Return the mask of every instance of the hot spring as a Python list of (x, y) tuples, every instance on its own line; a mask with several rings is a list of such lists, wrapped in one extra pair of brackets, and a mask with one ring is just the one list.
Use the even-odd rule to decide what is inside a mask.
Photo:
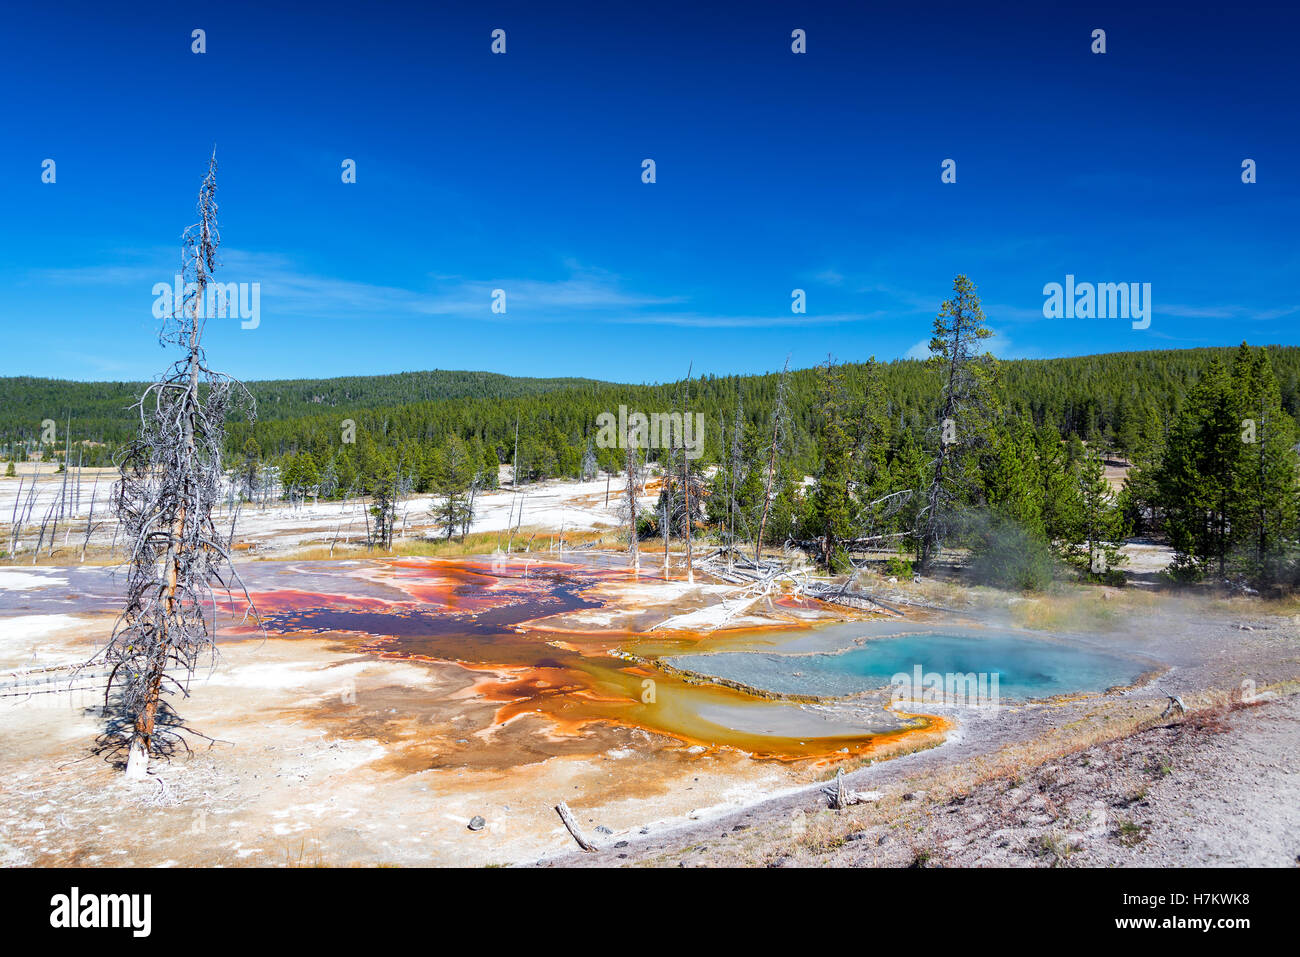
[[(777, 694), (828, 697), (843, 697), (889, 687), (894, 675), (934, 674), (943, 675), (997, 675), (997, 692), (1002, 699), (1019, 700), (1048, 698), (1057, 695), (1100, 691), (1130, 684), (1152, 667), (1148, 662), (1094, 649), (1080, 642), (1021, 633), (952, 628), (875, 637), (864, 640), (858, 625), (854, 646), (832, 651), (737, 651), (681, 655), (666, 660), (683, 671), (719, 678)], [(846, 625), (824, 630), (844, 636)]]

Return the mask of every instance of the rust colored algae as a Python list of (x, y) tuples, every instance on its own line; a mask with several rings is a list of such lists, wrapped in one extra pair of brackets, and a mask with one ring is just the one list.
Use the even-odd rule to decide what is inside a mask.
[[(608, 747), (632, 731), (645, 732), (671, 747), (730, 750), (776, 761), (861, 759), (940, 739), (951, 725), (941, 718), (904, 714), (905, 727), (875, 733), (827, 724), (827, 734), (812, 737), (761, 726), (780, 723), (781, 709), (798, 705), (713, 681), (690, 680), (658, 665), (654, 658), (707, 642), (738, 647), (761, 640), (762, 628), (705, 634), (682, 632), (650, 637), (626, 632), (557, 630), (538, 621), (605, 604), (583, 594), (599, 584), (634, 580), (629, 571), (591, 568), (553, 561), (431, 560), (402, 559), (347, 569), (362, 583), (394, 598), (277, 589), (253, 595), (269, 636), (321, 636), (365, 654), (464, 669), (471, 683), (444, 697), (449, 723), (395, 731), (402, 719), (391, 719), (392, 735), (417, 745), (403, 760), (409, 769), (480, 764), (468, 756), (473, 739), (514, 742), (506, 750), (513, 761), (576, 753), (575, 746)], [(351, 723), (342, 710), (325, 709), (354, 734), (375, 734), (377, 719)], [(246, 637), (254, 632), (249, 624), (238, 630)]]

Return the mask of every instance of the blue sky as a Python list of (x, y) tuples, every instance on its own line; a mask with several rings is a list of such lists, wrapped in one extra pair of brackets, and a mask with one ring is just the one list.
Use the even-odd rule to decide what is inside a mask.
[[(151, 287), (172, 277), (209, 150), (218, 148), (223, 280), (262, 283), (259, 327), (214, 320), (206, 343), (213, 366), (245, 378), (327, 376), (448, 367), (651, 382), (698, 372), (752, 372), (839, 359), (915, 355), (956, 273), (977, 282), (999, 355), (1033, 357), (1218, 344), (1300, 342), (1300, 135), (1296, 122), (1298, 15), (1280, 4), (1117, 6), (1098, 4), (777, 4), (459, 4), (459, 12), (426, 4), (137, 4), (121, 8), (53, 2), (12, 10), (0, 42), (0, 282), (0, 373), (103, 379), (149, 378), (169, 361), (157, 345)], [(1084, 282), (1151, 282), (1155, 314), (1148, 330), (1120, 319), (1043, 319), (1043, 286), (1072, 274)], [(491, 30), (507, 30), (507, 54), (490, 54)], [(791, 29), (807, 30), (808, 53), (791, 53)], [(792, 289), (807, 290), (807, 314), (790, 313)], [(1090, 53), (1092, 29), (1107, 30), (1106, 55)], [(207, 53), (190, 53), (193, 28), (207, 30)], [(940, 162), (956, 159), (957, 183), (940, 183)], [(1242, 159), (1258, 162), (1258, 183), (1241, 183)], [(657, 161), (657, 183), (641, 183), (642, 159)], [(340, 182), (343, 159), (357, 161), (357, 183)], [(494, 288), (506, 290), (507, 314), (491, 314)], [(41, 183), (43, 159), (56, 160), (56, 183)]]

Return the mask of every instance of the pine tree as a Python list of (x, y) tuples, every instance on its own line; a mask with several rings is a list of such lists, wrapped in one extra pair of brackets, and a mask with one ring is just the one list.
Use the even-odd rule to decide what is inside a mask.
[(257, 479), (262, 455), (262, 451), (256, 439), (250, 436), (243, 445), (239, 473), (242, 495), (251, 500), (254, 496), (257, 486)]
[(1050, 582), (1052, 575), (1051, 555), (1043, 527), (1043, 488), (1035, 451), (1035, 437), (1022, 418), (1011, 427), (991, 430), (979, 473), (984, 511), (972, 544), (972, 568), (975, 579), (986, 583), (1029, 590), (1041, 589)]
[(368, 513), (372, 518), (369, 540), (371, 545), (377, 545), (386, 550), (391, 550), (398, 505), (401, 499), (404, 483), (399, 464), (394, 453), (387, 449), (376, 447), (369, 449), (363, 479), (364, 491), (372, 498)]
[(790, 439), (790, 429), (788, 399), (789, 360), (788, 356), (778, 382), (771, 427), (771, 442), (766, 451), (767, 464), (764, 473), (764, 496), (755, 545), (755, 563), (761, 561), (761, 553), (774, 493), (780, 456), (788, 447)]
[(1128, 453), (1131, 466), (1117, 499), (1117, 505), (1122, 515), (1124, 526), (1133, 534), (1145, 535), (1156, 531), (1162, 524), (1161, 494), (1159, 487), (1159, 474), (1165, 447), (1166, 436), (1163, 418), (1151, 404), (1143, 404), (1134, 417), (1136, 437)]
[(1041, 491), (1043, 533), (1049, 541), (1056, 545), (1060, 554), (1065, 554), (1080, 523), (1079, 515), (1080, 509), (1079, 490), (1069, 465), (1066, 448), (1056, 427), (1045, 423), (1035, 434), (1035, 452)]
[(855, 497), (852, 533), (856, 537), (885, 532), (884, 525), (897, 510), (899, 501), (887, 496), (895, 490), (891, 484), (892, 477), (888, 464), (890, 420), (879, 363), (872, 357), (860, 367), (846, 371), (845, 380), (850, 392), (849, 431), (853, 441), (851, 485)]
[(891, 530), (913, 533), (902, 541), (913, 548), (914, 553), (919, 554), (919, 539), (916, 535), (921, 526), (920, 519), (924, 502), (922, 495), (916, 490), (925, 488), (928, 481), (929, 462), (925, 452), (912, 432), (907, 431), (902, 434), (899, 450), (891, 468), (893, 482), (891, 490), (899, 494), (899, 503)]
[(1212, 361), (1189, 395), (1169, 437), (1158, 476), (1158, 493), (1170, 540), (1177, 554), (1173, 570), (1180, 577), (1198, 577), (1212, 564), (1223, 577), (1232, 546), (1242, 533), (1243, 504), (1238, 485), (1242, 452), (1240, 406), (1224, 367), (1216, 360)]
[(499, 476), (500, 462), (497, 450), (489, 445), (482, 451), (482, 470), (484, 488), (495, 489), (499, 487)]
[(930, 432), (939, 438), (931, 462), (922, 511), (918, 561), (920, 570), (927, 570), (952, 528), (955, 508), (970, 491), (976, 479), (968, 468), (969, 457), (985, 440), (988, 421), (995, 410), (996, 363), (988, 353), (978, 354), (979, 345), (993, 334), (986, 326), (975, 285), (963, 274), (954, 279), (953, 297), (943, 303), (935, 320), (929, 368), (939, 375), (942, 383), (937, 420)]
[(290, 456), (282, 470), (282, 483), (286, 497), (296, 501), (309, 494), (310, 490), (319, 486), (320, 478), (316, 464), (310, 452), (302, 451)]
[(821, 564), (833, 569), (845, 563), (840, 554), (842, 540), (851, 535), (854, 507), (850, 486), (854, 473), (856, 443), (851, 431), (850, 417), (853, 411), (841, 369), (830, 359), (818, 369), (818, 396), (817, 433), (821, 455), (821, 466), (810, 502), (809, 519), (810, 530), (820, 541)]
[(1287, 559), (1287, 545), (1295, 539), (1297, 515), (1297, 465), (1294, 451), (1295, 429), (1293, 421), (1282, 409), (1280, 391), (1267, 354), (1263, 349), (1252, 352), (1243, 342), (1234, 363), (1232, 378), (1240, 404), (1242, 453), (1237, 488), (1241, 498), (1239, 539), (1244, 550), (1243, 570), (1250, 579), (1262, 583), (1276, 581), (1282, 576)]
[(431, 490), (438, 499), (429, 507), (438, 528), (444, 532), (447, 540), (459, 529), (463, 538), (466, 530), (472, 519), (471, 493), (476, 477), (481, 475), (481, 468), (473, 461), (463, 440), (456, 433), (451, 433), (446, 438), (440, 459), (432, 476)]
[(1100, 453), (1089, 452), (1079, 464), (1076, 472), (1079, 504), (1078, 531), (1074, 539), (1081, 544), (1081, 554), (1076, 553), (1076, 563), (1086, 566), (1090, 575), (1106, 581), (1115, 581), (1123, 559), (1119, 552), (1119, 542), (1123, 533), (1123, 517), (1116, 505), (1116, 497), (1106, 477)]

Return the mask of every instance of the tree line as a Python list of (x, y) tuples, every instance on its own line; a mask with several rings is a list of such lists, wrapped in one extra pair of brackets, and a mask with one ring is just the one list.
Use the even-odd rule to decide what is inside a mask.
[[(256, 426), (241, 413), (232, 414), (227, 453), (239, 456), (248, 438), (255, 438), (263, 457), (271, 460), (307, 448), (316, 456), (340, 445), (340, 422), (351, 418), (380, 445), (439, 444), (450, 431), (496, 449), (502, 463), (513, 450), (514, 421), (519, 418), (529, 471), (540, 477), (578, 474), (596, 416), (624, 404), (645, 410), (669, 409), (684, 384), (626, 385), (581, 379), (530, 379), (475, 372), (436, 371), (382, 376), (254, 382), (248, 384), (257, 406)], [(1138, 449), (1153, 426), (1167, 431), (1211, 361), (1232, 362), (1231, 348), (1204, 348), (1000, 362), (1001, 376), (1007, 410), (1096, 446), (1123, 453)], [(0, 378), (0, 457), (21, 462), (38, 449), (50, 457), (65, 447), (64, 422), (71, 420), (73, 446), (85, 443), (85, 466), (105, 464), (134, 437), (136, 426), (129, 411), (144, 383), (89, 383), (26, 377)], [(696, 377), (691, 384), (692, 408), (707, 416), (706, 453), (716, 463), (724, 451), (717, 424), (732, 421), (738, 408), (754, 428), (770, 418), (780, 374)], [(915, 437), (928, 428), (940, 386), (924, 361), (907, 359), (878, 364), (891, 446), (898, 448), (906, 432)], [(815, 368), (789, 372), (787, 382), (793, 440), (789, 453), (809, 471), (819, 454), (811, 427), (819, 385)], [(1293, 418), (1300, 414), (1300, 346), (1268, 346), (1283, 410)], [(59, 424), (53, 443), (41, 444), (45, 420)]]
[[(973, 283), (960, 276), (936, 318), (929, 360), (839, 362), (832, 357), (816, 368), (753, 376), (704, 376), (673, 383), (634, 386), (574, 379), (514, 379), (482, 373), (427, 373), (252, 384), (261, 399), (256, 422), (236, 413), (227, 424), (226, 456), (243, 497), (371, 497), (378, 540), (390, 540), (395, 503), (413, 492), (436, 496), (438, 528), (447, 536), (467, 532), (477, 493), (496, 487), (501, 464), (516, 466), (517, 483), (652, 470), (663, 478), (657, 506), (635, 516), (638, 537), (707, 535), (738, 547), (798, 543), (830, 568), (844, 569), (865, 552), (891, 551), (891, 566), (904, 575), (958, 562), (976, 579), (1026, 588), (1041, 587), (1064, 567), (1098, 580), (1118, 581), (1118, 542), (1132, 534), (1164, 537), (1179, 556), (1169, 574), (1180, 580), (1214, 576), (1257, 585), (1289, 584), (1296, 578), (1296, 415), (1300, 401), (1300, 349), (1293, 347), (1175, 350), (1041, 360), (995, 361), (982, 347), (989, 334)], [(698, 459), (677, 448), (650, 449), (631, 463), (626, 450), (596, 445), (597, 417), (622, 405), (645, 412), (703, 412), (707, 426)], [(105, 384), (66, 384), (65, 405), (84, 400), (105, 417), (114, 391)], [(9, 452), (20, 461), (29, 441), (23, 431), (4, 433)], [(1118, 492), (1106, 478), (1106, 463), (1133, 466)], [(100, 422), (98, 455), (112, 453), (115, 425)], [(54, 408), (60, 399), (42, 385), (33, 396)], [(12, 428), (15, 410), (8, 407), (0, 424)], [(421, 398), (388, 403), (407, 389)]]

